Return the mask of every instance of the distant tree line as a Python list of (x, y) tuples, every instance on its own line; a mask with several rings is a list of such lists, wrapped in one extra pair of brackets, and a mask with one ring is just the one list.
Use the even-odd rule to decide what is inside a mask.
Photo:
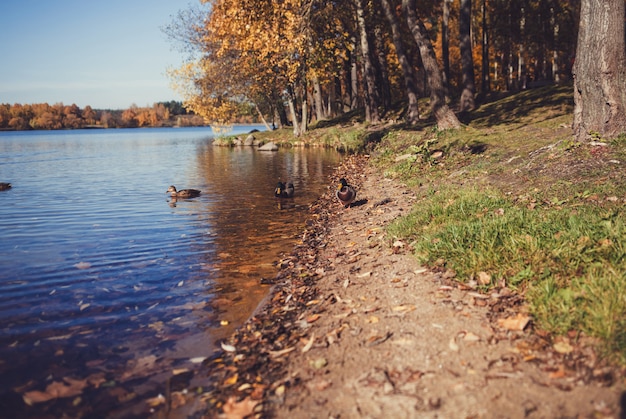
[[(126, 128), (149, 127), (188, 126), (201, 126), (206, 125), (204, 118), (185, 109), (182, 102), (177, 101), (157, 102), (151, 107), (140, 107), (133, 105), (126, 110), (94, 109), (89, 105), (82, 109), (75, 104), (69, 105), (58, 103), (51, 105), (47, 103), (33, 104), (0, 104), (0, 130), (47, 130), (93, 128)], [(243, 116), (241, 123), (254, 122), (252, 118)]]

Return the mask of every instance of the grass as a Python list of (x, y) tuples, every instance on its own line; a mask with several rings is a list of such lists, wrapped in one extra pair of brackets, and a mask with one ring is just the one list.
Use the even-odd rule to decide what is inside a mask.
[[(410, 240), (417, 256), (424, 264), (441, 266), (454, 271), (459, 281), (469, 281), (479, 278), (491, 278), (490, 283), (481, 285), (486, 290), (503, 282), (524, 295), (538, 327), (556, 334), (577, 331), (598, 339), (600, 351), (607, 357), (626, 365), (626, 232), (624, 203), (626, 198), (626, 142), (623, 136), (602, 146), (574, 143), (571, 139), (571, 97), (563, 87), (521, 93), (484, 106), (472, 114), (463, 130), (440, 132), (432, 128), (409, 136), (405, 133), (390, 132), (383, 140), (375, 161), (387, 175), (420, 187), (420, 201), (409, 215), (395, 221), (388, 229), (389, 236)], [(435, 150), (444, 150), (445, 156), (440, 162), (422, 158)], [(415, 157), (398, 161), (397, 156), (407, 152)]]

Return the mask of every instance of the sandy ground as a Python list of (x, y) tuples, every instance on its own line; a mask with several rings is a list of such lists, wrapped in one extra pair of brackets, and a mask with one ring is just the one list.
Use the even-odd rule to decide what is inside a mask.
[(383, 228), (393, 219), (408, 212), (419, 201), (416, 193), (383, 177), (368, 165), (365, 156), (348, 159), (337, 173), (359, 189), (356, 203), (346, 210), (334, 200), (331, 188), (315, 207), (301, 245), (282, 264), (274, 291), (258, 314), (223, 346), (225, 352), (208, 366), (210, 379), (219, 383), (205, 400), (209, 406), (209, 417), (346, 418), (624, 418), (626, 380), (621, 372), (597, 360), (592, 350), (571, 338), (555, 339), (535, 329), (521, 297), (502, 285), (488, 295), (479, 293), (474, 287), (456, 282), (447, 271), (422, 268), (411, 253), (410, 244), (387, 239)]

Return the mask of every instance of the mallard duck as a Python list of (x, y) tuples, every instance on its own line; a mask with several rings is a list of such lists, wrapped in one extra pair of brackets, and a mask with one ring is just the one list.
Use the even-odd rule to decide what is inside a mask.
[(291, 198), (294, 196), (295, 190), (293, 183), (287, 183), (286, 185), (282, 182), (278, 182), (274, 192), (275, 197), (284, 198)]
[(344, 207), (349, 207), (351, 203), (355, 200), (357, 193), (355, 189), (347, 183), (346, 178), (341, 178), (340, 180), (335, 194), (337, 198)]
[(201, 194), (201, 190), (191, 189), (184, 189), (177, 191), (176, 187), (172, 184), (168, 189), (166, 193), (170, 193), (171, 191), (171, 196), (175, 198), (192, 198), (197, 197)]
[(9, 183), (0, 182), (0, 191), (2, 191), (7, 190), (12, 188), (11, 184)]

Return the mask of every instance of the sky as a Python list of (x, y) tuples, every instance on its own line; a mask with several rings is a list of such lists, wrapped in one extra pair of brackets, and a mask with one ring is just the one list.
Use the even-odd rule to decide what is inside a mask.
[(66, 105), (77, 104), (81, 109), (88, 105), (95, 109), (127, 109), (133, 104), (140, 107), (151, 106), (157, 102), (183, 99), (170, 87), (171, 82), (166, 73), (167, 69), (180, 67), (185, 57), (167, 37), (162, 29), (174, 20), (180, 10), (187, 9), (199, 0), (1, 0), (0, 6), (0, 103), (19, 104), (47, 103), (52, 105), (61, 102)]

